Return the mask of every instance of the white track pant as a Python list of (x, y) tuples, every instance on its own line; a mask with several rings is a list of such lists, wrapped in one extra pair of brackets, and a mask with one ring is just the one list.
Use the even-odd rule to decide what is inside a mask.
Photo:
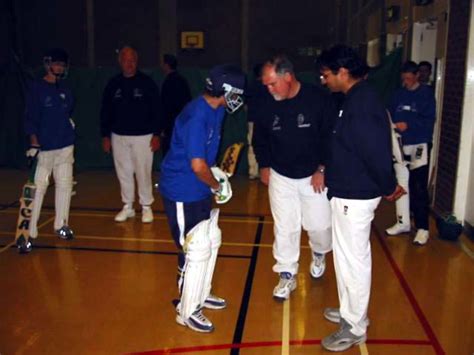
[(254, 150), (252, 144), (252, 140), (254, 128), (254, 122), (248, 122), (248, 133), (247, 137), (248, 141), (248, 155), (247, 153), (248, 161), (248, 172), (249, 176), (254, 177), (258, 176), (259, 172), (258, 164), (255, 155)]
[(120, 183), (122, 203), (132, 205), (135, 199), (135, 184), (134, 175), (136, 178), (138, 187), (139, 203), (143, 206), (148, 206), (153, 203), (152, 176), (153, 154), (150, 145), (152, 134), (137, 136), (129, 136), (119, 135), (112, 133), (112, 146), (115, 169)]
[(333, 253), (341, 315), (352, 327), (351, 332), (358, 336), (366, 333), (367, 325), (367, 314), (371, 288), (371, 271), (372, 267), (370, 237), (371, 223), (374, 217), (374, 212), (381, 199), (359, 200), (345, 199), (333, 197), (330, 202), (332, 213), (333, 247)]
[(293, 275), (297, 274), (299, 265), (301, 226), (308, 232), (311, 251), (324, 254), (332, 250), (331, 220), (331, 211), (326, 192), (316, 193), (311, 185), (311, 177), (300, 179), (292, 179), (281, 175), (272, 169), (270, 172), (269, 191), (270, 204), (274, 222), (274, 232), (275, 238), (273, 246), (273, 255), (276, 260), (273, 271), (278, 273), (289, 272)]
[(397, 223), (405, 227), (410, 228), (410, 203), (409, 192), (409, 171), (406, 163), (402, 163), (394, 162), (394, 168), (398, 184), (405, 189), (406, 193), (398, 199), (397, 199), (395, 203), (396, 205)]
[(37, 225), (44, 197), (48, 187), (51, 173), (52, 173), (55, 181), (55, 213), (54, 230), (60, 229), (63, 225), (68, 225), (69, 212), (73, 181), (74, 147), (72, 145), (61, 149), (46, 151), (41, 151), (38, 155), (38, 161), (35, 176), (36, 193), (35, 194), (35, 201), (32, 213), (30, 228), (30, 237), (37, 238), (38, 234)]

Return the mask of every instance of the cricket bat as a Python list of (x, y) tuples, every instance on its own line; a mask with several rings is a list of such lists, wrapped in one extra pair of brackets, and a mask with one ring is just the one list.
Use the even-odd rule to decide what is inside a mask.
[(244, 143), (234, 143), (228, 147), (224, 153), (223, 157), (219, 166), (222, 171), (225, 172), (228, 177), (232, 177), (237, 169), (238, 164), (240, 155), (244, 146)]
[(34, 182), (34, 178), (36, 170), (37, 163), (37, 159), (34, 159), (30, 168), (29, 176), (27, 181), (22, 189), (22, 193), (20, 199), (20, 206), (15, 237), (15, 243), (18, 245), (20, 238), (24, 238), (26, 242), (30, 239), (30, 222), (34, 204), (34, 200), (36, 191), (36, 187)]

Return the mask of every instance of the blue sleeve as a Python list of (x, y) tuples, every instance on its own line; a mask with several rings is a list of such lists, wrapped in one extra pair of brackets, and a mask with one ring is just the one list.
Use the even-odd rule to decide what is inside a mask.
[(39, 102), (37, 85), (32, 82), (27, 91), (26, 97), (25, 110), (25, 114), (24, 123), (25, 133), (28, 135), (38, 134), (39, 127), (40, 123), (40, 106)]
[(436, 114), (436, 102), (433, 94), (429, 88), (430, 91), (426, 90), (426, 94), (422, 96), (417, 104), (418, 106), (418, 116), (415, 120), (411, 120), (408, 124), (413, 126), (416, 131), (425, 133), (428, 132), (432, 132), (435, 120)]
[(206, 159), (206, 146), (207, 138), (205, 122), (204, 118), (200, 115), (193, 115), (185, 125), (184, 143), (185, 147), (186, 155), (190, 162), (194, 158)]

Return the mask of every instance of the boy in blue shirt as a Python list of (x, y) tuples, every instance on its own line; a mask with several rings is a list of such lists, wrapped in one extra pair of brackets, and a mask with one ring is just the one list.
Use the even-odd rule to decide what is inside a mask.
[(397, 216), (397, 222), (385, 231), (389, 235), (395, 235), (409, 232), (411, 228), (410, 224), (409, 211), (413, 211), (415, 226), (417, 230), (413, 243), (419, 245), (423, 245), (427, 243), (429, 236), (429, 201), (428, 188), (429, 162), (436, 111), (436, 105), (432, 87), (419, 83), (419, 66), (410, 60), (402, 66), (401, 75), (403, 87), (394, 93), (389, 108), (396, 130), (400, 133), (406, 162), (409, 172), (408, 185), (398, 162), (394, 166), (400, 184), (404, 184), (409, 196), (404, 196), (396, 202)]
[[(221, 130), (226, 108), (229, 113), (235, 112), (244, 103), (242, 98), (245, 82), (245, 77), (239, 69), (230, 65), (223, 65), (212, 68), (206, 81), (205, 92), (185, 106), (182, 112), (177, 117), (171, 140), (170, 148), (161, 166), (161, 172), (159, 189), (162, 195), (164, 207), (174, 242), (180, 251), (178, 255), (178, 269), (181, 276), (180, 285), (186, 285), (187, 277), (191, 275), (186, 268), (190, 264), (189, 253), (185, 255), (183, 251), (185, 237), (191, 229), (201, 222), (210, 218), (212, 202), (211, 196), (214, 192), (221, 201), (229, 200), (230, 196), (226, 191), (230, 190), (225, 176), (219, 183), (210, 167), (215, 166), (221, 135)], [(183, 299), (185, 292), (182, 290), (180, 303), (177, 308), (178, 313), (176, 321), (180, 324), (199, 332), (211, 332), (214, 328), (212, 324), (202, 313), (201, 308), (221, 309), (226, 307), (225, 300), (210, 294), (203, 302), (192, 309), (192, 314), (184, 314), (183, 305), (188, 305), (188, 299)]]
[[(49, 178), (52, 173), (55, 180), (55, 208), (56, 212), (54, 226), (57, 235), (62, 239), (68, 240), (73, 238), (73, 232), (68, 224), (69, 212), (73, 181), (74, 145), (75, 134), (74, 129), (74, 124), (71, 117), (74, 102), (71, 90), (61, 81), (66, 75), (70, 56), (62, 49), (56, 48), (48, 51), (43, 59), (46, 75), (41, 79), (34, 81), (30, 86), (26, 98), (25, 131), (30, 141), (30, 147), (26, 153), (28, 158), (37, 158), (37, 165), (34, 180), (36, 186), (35, 199), (29, 229), (30, 237), (34, 239), (38, 236), (37, 224), (42, 206), (43, 199), (49, 184)], [(17, 242), (20, 253), (29, 253), (32, 248), (31, 240), (19, 238)]]

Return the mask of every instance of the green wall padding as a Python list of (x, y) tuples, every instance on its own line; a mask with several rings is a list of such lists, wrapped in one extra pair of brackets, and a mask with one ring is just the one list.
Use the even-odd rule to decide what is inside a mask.
[[(79, 170), (113, 168), (112, 157), (102, 152), (99, 121), (99, 116), (102, 93), (107, 81), (118, 72), (118, 68), (71, 68), (67, 80), (75, 96), (75, 108), (73, 116), (76, 124), (77, 139), (75, 149), (75, 168)], [(20, 168), (25, 167), (26, 163), (24, 152), (27, 144), (23, 131), (23, 117), (24, 107), (20, 72), (11, 69), (0, 72), (0, 166)], [(385, 101), (399, 84), (399, 71), (402, 51), (399, 49), (386, 57), (381, 65), (369, 74), (369, 82), (375, 86)], [(240, 110), (237, 114), (227, 116), (224, 125), (220, 153), (220, 157), (226, 147), (237, 142), (246, 142), (247, 131), (246, 110)], [(187, 79), (194, 97), (200, 94), (208, 70), (198, 68), (183, 68), (179, 70)], [(156, 67), (142, 70), (149, 75), (160, 85), (163, 79), (162, 71)], [(303, 81), (315, 83), (320, 78), (315, 72), (302, 72), (297, 74), (298, 78)], [(239, 174), (245, 174), (248, 166), (245, 148), (242, 154), (238, 170)], [(161, 153), (157, 153), (155, 157), (155, 169), (159, 170), (161, 159)], [(41, 70), (36, 70), (36, 77), (42, 76)]]

